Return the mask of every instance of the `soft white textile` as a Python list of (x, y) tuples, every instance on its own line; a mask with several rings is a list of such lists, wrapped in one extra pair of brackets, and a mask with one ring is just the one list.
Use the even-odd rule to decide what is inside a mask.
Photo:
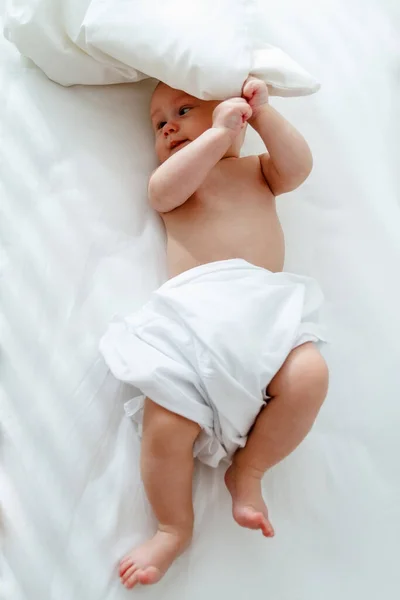
[[(155, 402), (167, 409), (198, 423), (203, 430), (195, 444), (194, 455), (207, 465), (216, 467), (222, 459), (231, 459), (237, 449), (244, 446), (250, 429), (264, 404), (266, 389), (292, 349), (303, 343), (323, 340), (323, 330), (318, 322), (318, 313), (322, 300), (322, 294), (317, 284), (312, 279), (285, 273), (273, 273), (240, 259), (232, 259), (212, 263), (196, 267), (169, 280), (154, 292), (141, 310), (124, 318), (116, 317), (110, 325), (100, 344), (101, 352), (115, 377), (138, 388)], [(129, 403), (128, 411), (137, 423), (142, 423), (143, 395)]]
[(251, 72), (261, 77), (269, 84), (272, 94), (291, 96), (311, 94), (320, 87), (316, 80), (277, 46), (269, 44), (268, 30), (259, 26), (266, 8), (260, 6), (253, 0), (197, 0), (189, 3), (185, 0), (149, 0), (143, 1), (119, 0), (9, 0), (6, 14), (5, 29), (6, 37), (16, 44), (21, 53), (31, 59), (53, 80), (65, 85), (78, 84), (102, 84), (138, 81), (147, 76), (161, 80), (174, 87), (205, 99), (221, 99), (240, 94), (242, 83)]
[[(321, 92), (308, 98), (272, 101), (306, 136), (314, 153), (314, 172), (303, 187), (277, 202), (287, 241), (286, 270), (315, 277), (323, 289), (330, 342), (322, 348), (331, 370), (330, 393), (312, 432), (296, 452), (266, 475), (264, 490), (277, 536), (271, 541), (238, 527), (232, 520), (230, 498), (222, 483), (222, 470), (198, 464), (194, 486), (196, 517), (194, 543), (156, 587), (126, 592), (119, 584), (116, 565), (123, 554), (152, 533), (155, 524), (144, 496), (139, 473), (139, 443), (132, 423), (124, 416), (123, 404), (132, 396), (131, 388), (115, 381), (98, 352), (98, 343), (113, 313), (126, 314), (139, 308), (165, 278), (163, 232), (158, 219), (146, 203), (147, 178), (155, 164), (147, 113), (151, 84), (146, 81), (131, 85), (65, 89), (51, 82), (29, 61), (21, 60), (13, 46), (0, 38), (0, 234), (3, 251), (0, 258), (0, 386), (0, 458), (7, 483), (1, 490), (1, 600), (198, 600), (224, 598), (231, 600), (369, 600), (396, 598), (400, 585), (398, 554), (400, 534), (399, 428), (400, 252), (400, 99), (399, 4), (390, 0), (295, 0), (267, 3), (270, 23), (279, 23), (280, 45), (321, 78)], [(262, 152), (262, 145), (249, 130), (245, 152)]]

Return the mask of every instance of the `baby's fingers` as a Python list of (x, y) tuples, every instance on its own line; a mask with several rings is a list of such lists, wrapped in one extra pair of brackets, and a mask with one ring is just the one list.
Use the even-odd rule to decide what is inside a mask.
[(259, 86), (259, 80), (253, 76), (249, 76), (244, 83), (242, 89), (242, 97), (243, 97), (247, 100), (252, 98), (256, 92)]
[(245, 122), (251, 118), (252, 114), (252, 109), (249, 104), (247, 104), (242, 113), (243, 122)]

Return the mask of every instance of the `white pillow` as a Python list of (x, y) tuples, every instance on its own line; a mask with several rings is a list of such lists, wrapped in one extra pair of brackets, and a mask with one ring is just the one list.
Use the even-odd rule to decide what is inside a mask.
[(319, 84), (315, 79), (282, 51), (261, 39), (260, 32), (252, 36), (260, 21), (260, 10), (252, 0), (199, 0), (194, 3), (181, 0), (28, 0), (8, 0), (5, 18), (5, 36), (18, 47), (22, 54), (31, 59), (53, 80), (64, 85), (83, 84), (105, 84), (138, 81), (146, 77), (153, 77), (204, 99), (220, 99), (239, 94), (244, 80), (251, 73), (263, 78), (268, 84), (272, 94), (284, 96), (306, 95), (319, 90)]

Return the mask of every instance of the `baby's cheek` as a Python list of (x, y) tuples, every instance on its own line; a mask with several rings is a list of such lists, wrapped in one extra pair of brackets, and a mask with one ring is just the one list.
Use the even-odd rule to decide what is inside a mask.
[(162, 155), (164, 150), (163, 145), (161, 142), (162, 141), (158, 139), (155, 144), (155, 149), (156, 153), (158, 156)]

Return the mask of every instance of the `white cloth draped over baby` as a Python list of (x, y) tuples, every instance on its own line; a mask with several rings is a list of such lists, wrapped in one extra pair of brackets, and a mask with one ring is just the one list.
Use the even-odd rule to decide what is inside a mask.
[[(101, 341), (100, 349), (115, 378), (134, 385), (155, 402), (167, 409), (198, 423), (202, 429), (194, 448), (194, 454), (204, 463), (214, 467), (224, 458), (230, 459), (236, 450), (245, 445), (247, 435), (267, 397), (266, 392), (268, 385), (292, 349), (308, 341), (316, 342), (324, 339), (323, 330), (318, 321), (318, 310), (322, 301), (322, 294), (315, 281), (307, 277), (284, 273), (273, 273), (240, 259), (232, 259), (203, 265), (187, 271), (168, 281), (152, 294), (149, 300), (141, 310), (124, 318), (115, 317)], [(144, 396), (138, 396), (126, 404), (126, 411), (141, 428)]]
[(22, 54), (29, 58), (44, 71), (49, 78), (64, 85), (84, 84), (97, 85), (139, 81), (147, 77), (161, 80), (171, 86), (203, 99), (222, 99), (239, 95), (244, 81), (250, 73), (262, 79), (268, 84), (271, 95), (286, 96), (300, 96), (315, 93), (320, 87), (315, 77), (278, 47), (269, 43), (271, 23), (262, 18), (266, 8), (251, 0), (205, 0), (190, 3), (190, 11), (185, 0), (147, 0), (143, 2), (129, 2), (122, 0), (8, 0), (4, 29), (6, 37), (16, 45)]

